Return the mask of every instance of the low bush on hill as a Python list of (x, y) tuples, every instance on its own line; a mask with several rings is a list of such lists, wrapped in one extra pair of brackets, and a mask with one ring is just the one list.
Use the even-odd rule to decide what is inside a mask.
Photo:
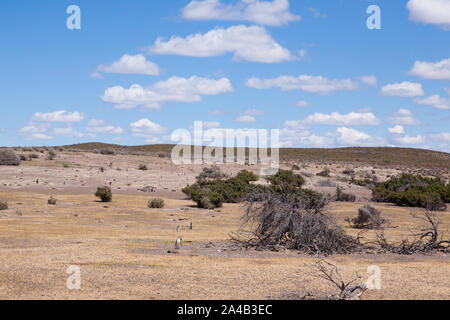
[(372, 191), (373, 201), (394, 203), (401, 206), (405, 206), (426, 208), (433, 211), (440, 211), (446, 209), (446, 203), (450, 203), (450, 184), (446, 184), (438, 178), (429, 178), (416, 175), (407, 174), (403, 174), (399, 176), (391, 178), (385, 182), (376, 184)]

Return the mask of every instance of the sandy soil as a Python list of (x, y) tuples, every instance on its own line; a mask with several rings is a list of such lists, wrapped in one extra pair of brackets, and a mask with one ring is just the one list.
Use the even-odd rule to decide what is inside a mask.
[[(9, 209), (0, 212), (0, 299), (258, 299), (279, 298), (291, 293), (309, 291), (329, 292), (333, 290), (327, 283), (310, 276), (316, 258), (291, 252), (277, 253), (235, 250), (229, 243), (229, 234), (238, 231), (242, 209), (239, 205), (227, 205), (217, 210), (202, 210), (195, 208), (192, 202), (184, 199), (181, 188), (194, 181), (201, 168), (192, 166), (175, 167), (166, 159), (137, 156), (107, 156), (90, 153), (63, 153), (55, 161), (39, 160), (24, 163), (19, 167), (0, 167), (0, 199), (8, 200)], [(402, 256), (378, 254), (337, 255), (327, 259), (340, 267), (345, 277), (352, 278), (357, 271), (365, 280), (367, 267), (377, 265), (382, 269), (382, 290), (368, 292), (364, 299), (450, 299), (450, 261), (448, 255), (436, 253), (431, 255)], [(388, 239), (397, 240), (408, 234), (417, 224), (410, 214), (420, 210), (375, 204), (396, 227), (388, 230)], [(366, 204), (371, 192), (365, 188), (352, 186), (350, 191), (358, 195), (358, 203), (332, 203), (328, 210), (345, 226), (344, 218), (355, 216), (358, 208)], [(300, 170), (309, 173), (308, 186), (332, 193), (336, 187), (317, 187), (320, 180), (329, 179), (314, 176), (324, 168), (308, 163)], [(80, 291), (66, 289), (67, 268), (72, 265), (80, 266), (82, 286)], [(97, 186), (111, 183), (113, 190), (113, 202), (105, 204), (97, 201), (93, 194)], [(166, 209), (147, 209), (147, 201), (157, 195), (166, 199)], [(331, 182), (350, 188), (341, 176), (341, 165), (332, 168)], [(184, 238), (184, 245), (178, 254), (170, 253), (178, 236)], [(443, 229), (449, 237), (450, 215), (446, 212), (443, 218)], [(389, 174), (396, 174), (393, 169), (376, 169), (380, 179)], [(147, 186), (157, 187), (155, 193), (145, 193), (137, 190)], [(48, 195), (54, 195), (58, 200), (56, 207), (47, 204)], [(231, 174), (243, 168), (226, 166), (224, 170)], [(374, 168), (356, 168), (362, 177)], [(149, 171), (136, 170), (140, 163), (147, 164)], [(356, 235), (357, 231), (346, 226), (346, 232)], [(370, 232), (365, 236), (369, 240), (375, 236)], [(256, 172), (260, 170), (256, 167), (247, 167)], [(192, 221), (193, 231), (187, 227)], [(102, 174), (100, 167), (108, 168)], [(115, 162), (110, 170), (109, 162)]]

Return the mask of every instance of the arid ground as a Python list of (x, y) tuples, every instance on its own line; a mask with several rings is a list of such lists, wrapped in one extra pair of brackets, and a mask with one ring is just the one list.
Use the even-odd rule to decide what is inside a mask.
[[(40, 158), (24, 162), (19, 166), (0, 166), (0, 200), (8, 201), (9, 209), (0, 212), (0, 299), (281, 299), (293, 293), (310, 291), (333, 292), (333, 288), (326, 282), (312, 276), (314, 263), (317, 257), (290, 252), (265, 252), (238, 250), (230, 243), (230, 234), (239, 229), (243, 208), (238, 204), (225, 204), (223, 208), (212, 210), (197, 209), (192, 201), (186, 200), (181, 189), (194, 181), (202, 166), (174, 166), (168, 157), (140, 154), (124, 154), (108, 155), (82, 150), (74, 151), (58, 150), (55, 160), (48, 160), (43, 152), (18, 150), (18, 154), (36, 153)], [(443, 253), (408, 256), (389, 254), (362, 253), (351, 255), (337, 255), (326, 258), (339, 267), (345, 277), (351, 279), (357, 271), (366, 280), (368, 266), (377, 265), (382, 271), (382, 290), (368, 291), (363, 299), (450, 299), (450, 257)], [(358, 177), (376, 176), (380, 180), (407, 170), (419, 173), (436, 172), (449, 180), (448, 165), (406, 167), (397, 165), (331, 160), (317, 161), (313, 159), (300, 160), (292, 157), (284, 161), (283, 166), (290, 169), (295, 163), (307, 180), (307, 187), (332, 195), (338, 184), (357, 196), (357, 203), (331, 203), (328, 212), (336, 217), (349, 234), (356, 235), (358, 231), (349, 227), (343, 219), (356, 216), (358, 208), (370, 202), (371, 193), (368, 188), (348, 184), (348, 178), (341, 172), (348, 167), (354, 169)], [(373, 204), (396, 227), (387, 229), (388, 239), (400, 240), (421, 224), (410, 215), (421, 210), (385, 204)], [(79, 266), (81, 271), (82, 290), (67, 290), (66, 285), (68, 266)], [(96, 188), (104, 185), (111, 186), (113, 197), (112, 203), (101, 203), (94, 195)], [(149, 209), (146, 202), (155, 197), (164, 197), (167, 206), (163, 209)], [(259, 166), (234, 166), (222, 167), (224, 172), (232, 174), (244, 168), (259, 173)], [(449, 208), (443, 215), (442, 230), (448, 239), (450, 224)], [(326, 179), (315, 175), (326, 166), (331, 169), (331, 177)], [(178, 253), (173, 253), (175, 239), (184, 238), (184, 245)], [(55, 206), (46, 204), (50, 195), (58, 199)], [(139, 164), (146, 164), (149, 170), (138, 171)], [(374, 238), (374, 232), (370, 231), (364, 236), (369, 240)], [(449, 158), (444, 157), (443, 163), (449, 165)], [(187, 228), (192, 221), (193, 229)]]

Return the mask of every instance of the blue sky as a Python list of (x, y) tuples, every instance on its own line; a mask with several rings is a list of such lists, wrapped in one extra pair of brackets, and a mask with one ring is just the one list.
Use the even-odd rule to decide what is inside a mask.
[[(254, 0), (186, 0), (156, 1), (132, 0), (125, 1), (1, 0), (0, 5), (0, 67), (1, 107), (3, 120), (0, 124), (0, 146), (34, 145), (58, 145), (94, 141), (135, 145), (151, 143), (170, 143), (170, 133), (179, 128), (190, 129), (195, 121), (204, 121), (207, 128), (239, 128), (280, 129), (282, 146), (290, 147), (401, 146), (450, 151), (450, 0), (343, 1), (289, 0), (264, 1)], [(81, 30), (68, 30), (66, 8), (75, 4), (81, 9)], [(366, 22), (370, 15), (366, 11), (370, 5), (378, 5), (381, 13), (381, 29), (369, 30)]]

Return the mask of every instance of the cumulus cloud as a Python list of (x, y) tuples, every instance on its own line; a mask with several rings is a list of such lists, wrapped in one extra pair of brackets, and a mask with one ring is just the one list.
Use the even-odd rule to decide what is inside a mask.
[(19, 132), (21, 136), (27, 139), (44, 140), (49, 140), (53, 138), (45, 133), (48, 131), (49, 124), (30, 124), (20, 129), (20, 131)]
[(189, 20), (222, 20), (247, 21), (263, 25), (276, 26), (281, 26), (293, 21), (301, 20), (301, 17), (293, 14), (289, 11), (289, 0), (283, 0), (264, 1), (256, 0), (241, 0), (237, 3), (228, 5), (223, 3), (219, 0), (201, 0), (199, 1), (191, 1), (186, 7), (182, 9), (182, 18)]
[(102, 97), (105, 102), (115, 104), (115, 108), (128, 109), (141, 105), (147, 108), (154, 109), (159, 109), (161, 104), (169, 102), (180, 102), (189, 103), (201, 101), (203, 95), (216, 95), (221, 93), (232, 92), (233, 90), (231, 83), (227, 78), (222, 78), (217, 80), (193, 76), (190, 78), (172, 77), (165, 81), (162, 81), (148, 87), (143, 87), (137, 84), (132, 85), (129, 89), (118, 86), (107, 89)]
[(185, 38), (174, 36), (168, 41), (158, 38), (153, 46), (148, 49), (150, 53), (157, 54), (165, 54), (196, 57), (212, 57), (224, 55), (228, 53), (233, 53), (235, 61), (245, 60), (247, 61), (265, 63), (277, 63), (292, 60), (295, 58), (288, 49), (284, 48), (276, 42), (268, 32), (263, 27), (238, 25), (227, 28), (229, 29), (217, 28), (212, 30), (204, 34), (196, 34), (190, 35)]
[(377, 76), (371, 75), (367, 75), (369, 76), (363, 76), (358, 78), (358, 80), (367, 85), (373, 87), (377, 87), (378, 85), (378, 81), (376, 77)]
[(87, 132), (94, 134), (121, 134), (125, 131), (120, 127), (116, 127), (111, 125), (107, 125), (105, 121), (97, 119), (93, 119), (88, 123), (88, 127), (86, 128)]
[(82, 114), (78, 112), (70, 112), (63, 110), (62, 111), (58, 111), (47, 113), (36, 112), (33, 116), (31, 120), (33, 121), (42, 122), (63, 122), (72, 123), (79, 122), (83, 121), (84, 118)]
[(256, 122), (256, 118), (254, 116), (248, 115), (243, 115), (239, 116), (236, 120), (238, 122), (245, 123), (249, 123)]
[(145, 138), (147, 143), (155, 143), (159, 142), (159, 138), (154, 136), (156, 135), (165, 133), (168, 130), (161, 125), (151, 121), (146, 118), (144, 118), (130, 124), (131, 131), (134, 136), (141, 137)]
[(410, 20), (427, 24), (433, 24), (450, 31), (450, 1), (446, 0), (409, 0), (407, 7), (409, 11), (409, 16)]
[(289, 127), (296, 127), (300, 125), (309, 125), (313, 124), (316, 125), (349, 126), (362, 126), (366, 125), (370, 126), (379, 125), (381, 121), (372, 113), (364, 113), (352, 112), (348, 114), (341, 114), (337, 112), (334, 112), (330, 114), (316, 113), (307, 117), (306, 119), (302, 120), (286, 121), (285, 125)]
[(439, 133), (429, 134), (428, 137), (430, 140), (440, 142), (450, 143), (450, 132), (441, 132), (443, 133)]
[(256, 116), (260, 116), (264, 114), (264, 112), (263, 110), (253, 109), (248, 109), (250, 110), (245, 110), (245, 111), (241, 113), (241, 115), (237, 118), (236, 119), (237, 122), (246, 123), (251, 123), (256, 122)]
[(77, 137), (80, 138), (84, 137), (84, 134), (80, 132), (73, 128), (74, 127), (68, 126), (70, 127), (62, 128), (54, 128), (53, 131), (54, 135), (59, 136)]
[(158, 66), (154, 63), (150, 61), (147, 61), (145, 56), (141, 54), (131, 55), (125, 54), (121, 59), (108, 66), (103, 65), (97, 66), (97, 72), (94, 72), (93, 76), (95, 77), (101, 72), (107, 73), (128, 74), (133, 74), (152, 75), (156, 76), (160, 74), (160, 70)]
[(353, 129), (345, 127), (341, 127), (336, 130), (337, 135), (336, 140), (338, 144), (346, 146), (360, 146), (377, 145), (381, 143), (381, 138), (375, 138), (363, 132)]
[(300, 128), (284, 128), (280, 130), (280, 145), (283, 147), (318, 147), (320, 148), (333, 146), (334, 142), (332, 138), (317, 135), (312, 133), (308, 130)]
[(350, 79), (331, 79), (321, 76), (301, 75), (297, 77), (289, 76), (282, 76), (270, 79), (261, 79), (254, 77), (247, 80), (246, 85), (248, 87), (258, 89), (268, 89), (277, 87), (284, 91), (301, 90), (308, 92), (323, 94), (326, 94), (337, 91), (349, 91), (358, 89), (358, 83)]
[(414, 100), (418, 104), (431, 106), (437, 109), (444, 110), (450, 110), (450, 99), (447, 99), (443, 98), (439, 95), (433, 95), (429, 97), (424, 99)]
[(399, 111), (395, 113), (388, 119), (390, 123), (397, 125), (407, 125), (411, 126), (420, 124), (420, 122), (418, 119), (414, 118), (413, 114), (410, 110), (406, 109), (400, 109)]
[(418, 145), (423, 144), (425, 143), (425, 139), (423, 136), (419, 135), (415, 136), (401, 135), (397, 135), (393, 137), (392, 136), (392, 140), (395, 144), (404, 145)]
[(389, 133), (394, 134), (402, 134), (406, 133), (404, 131), (404, 127), (400, 125), (397, 125), (392, 128), (388, 128)]
[(406, 82), (399, 83), (389, 84), (383, 87), (382, 90), (382, 94), (386, 96), (410, 97), (417, 97), (426, 95), (422, 88), (422, 84), (405, 81)]
[(297, 101), (296, 106), (302, 108), (308, 107), (309, 105), (310, 104), (306, 101), (300, 100), (302, 101)]
[(446, 80), (446, 81), (450, 80), (450, 57), (449, 59), (445, 59), (441, 61), (437, 62), (416, 61), (412, 69), (409, 73), (411, 75), (418, 76), (424, 79), (431, 80)]

